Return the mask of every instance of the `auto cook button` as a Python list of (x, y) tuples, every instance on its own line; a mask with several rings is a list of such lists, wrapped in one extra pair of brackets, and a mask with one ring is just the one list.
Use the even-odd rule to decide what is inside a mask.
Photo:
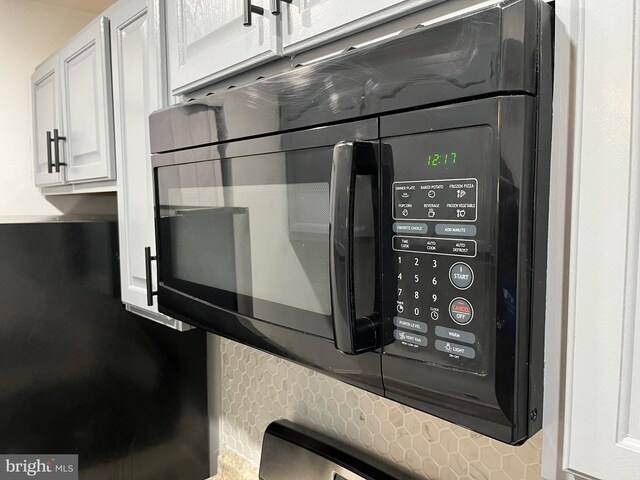
[(439, 351), (447, 353), (452, 357), (463, 357), (471, 359), (475, 359), (475, 351), (472, 347), (460, 345), (453, 343), (441, 340), (435, 340), (435, 348)]
[(473, 309), (470, 303), (464, 298), (459, 297), (452, 300), (449, 306), (449, 312), (451, 317), (453, 321), (461, 325), (466, 325), (472, 320), (473, 316)]
[(470, 287), (474, 279), (473, 272), (470, 266), (462, 262), (458, 262), (453, 264), (449, 271), (449, 277), (452, 284), (457, 288), (461, 290), (464, 290)]

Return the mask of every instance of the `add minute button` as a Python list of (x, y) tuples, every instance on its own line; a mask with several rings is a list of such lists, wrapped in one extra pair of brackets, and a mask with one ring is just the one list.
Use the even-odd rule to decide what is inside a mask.
[(448, 224), (437, 224), (435, 227), (435, 232), (437, 235), (450, 236), (456, 237), (457, 236), (463, 236), (472, 237), (476, 236), (477, 232), (477, 227), (474, 225)]

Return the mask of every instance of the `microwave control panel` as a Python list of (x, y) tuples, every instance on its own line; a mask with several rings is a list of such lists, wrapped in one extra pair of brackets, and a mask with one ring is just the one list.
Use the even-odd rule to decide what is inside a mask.
[(485, 374), (491, 363), (488, 348), (495, 326), (495, 316), (492, 308), (495, 304), (493, 277), (491, 273), (493, 192), (491, 162), (492, 130), (488, 125), (390, 138), (383, 140), (385, 150), (393, 157), (393, 181), (391, 186), (392, 216), (390, 241), (392, 250), (386, 293), (392, 312), (388, 313), (385, 354), (410, 358), (445, 368)]

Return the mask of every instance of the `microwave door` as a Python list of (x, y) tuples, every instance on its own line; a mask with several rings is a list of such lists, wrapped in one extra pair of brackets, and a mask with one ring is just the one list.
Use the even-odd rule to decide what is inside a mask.
[(159, 201), (160, 260), (163, 284), (178, 291), (221, 308), (249, 317), (331, 339), (333, 335), (329, 281), (328, 235), (330, 162), (317, 161), (330, 156), (330, 149), (319, 148), (300, 151), (282, 152), (223, 158), (157, 168)]
[[(235, 155), (238, 146), (225, 148), (225, 158), (215, 158), (215, 148), (202, 149), (203, 161), (193, 161), (194, 155), (182, 154), (191, 161), (161, 165), (156, 170), (158, 201), (158, 242), (162, 286), (211, 305), (243, 316), (323, 338), (336, 344), (346, 353), (358, 353), (374, 347), (374, 341), (379, 335), (361, 328), (360, 317), (370, 326), (375, 321), (377, 280), (376, 238), (377, 224), (377, 144), (358, 142), (349, 145), (344, 144), (292, 149), (278, 152)], [(331, 283), (339, 270), (332, 266), (332, 247), (344, 243), (348, 248), (342, 264), (345, 268), (340, 274), (347, 284)], [(343, 174), (331, 173), (336, 164), (352, 171), (348, 175), (348, 195), (335, 203), (336, 191), (344, 189)], [(345, 231), (330, 233), (330, 225), (341, 215), (346, 215)], [(342, 160), (349, 149), (355, 161)], [(363, 332), (374, 340), (362, 342)], [(341, 300), (351, 297), (352, 303), (344, 304)], [(345, 210), (335, 210), (346, 202)]]

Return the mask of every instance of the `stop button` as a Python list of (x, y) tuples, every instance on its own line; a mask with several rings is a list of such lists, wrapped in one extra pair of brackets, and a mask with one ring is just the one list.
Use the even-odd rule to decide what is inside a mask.
[(450, 303), (449, 310), (450, 315), (453, 321), (460, 325), (466, 325), (472, 320), (473, 316), (473, 309), (470, 303), (465, 298), (457, 297)]

